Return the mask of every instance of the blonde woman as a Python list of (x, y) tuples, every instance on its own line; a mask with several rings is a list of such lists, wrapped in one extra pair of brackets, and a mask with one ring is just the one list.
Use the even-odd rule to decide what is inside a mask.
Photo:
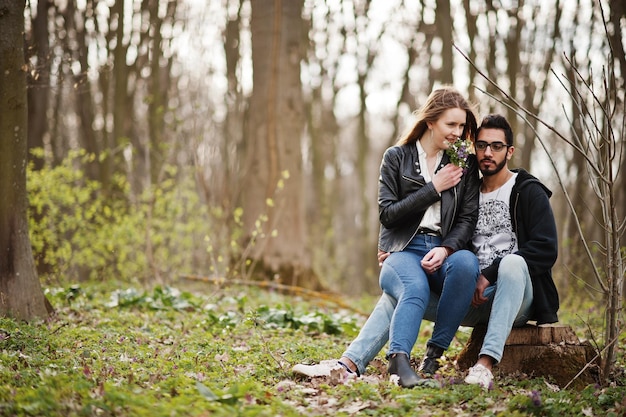
[[(398, 376), (399, 385), (409, 388), (421, 384), (424, 380), (410, 366), (410, 356), (432, 291), (440, 297), (433, 334), (427, 345), (427, 353), (422, 365), (424, 373), (434, 373), (438, 365), (436, 361), (447, 348), (470, 306), (480, 271), (476, 256), (468, 250), (476, 223), (478, 212), (479, 179), (476, 158), (470, 155), (464, 168), (452, 164), (446, 151), (459, 138), (473, 141), (477, 129), (475, 116), (467, 100), (454, 88), (447, 86), (434, 90), (417, 113), (416, 121), (409, 133), (385, 152), (380, 170), (378, 204), (381, 225), (378, 244), (380, 253), (390, 253), (382, 265), (379, 279), (383, 294), (358, 336), (350, 345), (339, 361), (325, 361), (317, 365), (295, 365), (294, 372), (310, 376), (325, 375), (338, 366), (357, 374), (363, 373), (368, 364), (389, 340), (389, 373)], [(389, 308), (390, 302), (396, 308)]]

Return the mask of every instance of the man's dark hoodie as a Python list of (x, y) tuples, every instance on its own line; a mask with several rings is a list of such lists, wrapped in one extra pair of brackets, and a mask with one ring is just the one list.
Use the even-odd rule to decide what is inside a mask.
[[(552, 277), (551, 269), (556, 261), (558, 253), (558, 242), (556, 225), (549, 199), (552, 194), (539, 180), (523, 169), (511, 170), (518, 174), (510, 197), (510, 212), (514, 231), (517, 235), (518, 249), (515, 254), (523, 257), (528, 265), (533, 287), (533, 309), (530, 320), (536, 320), (538, 324), (553, 323), (558, 321), (559, 298), (557, 290)], [(502, 258), (497, 258), (491, 265), (481, 271), (491, 284), (497, 281), (498, 268)]]

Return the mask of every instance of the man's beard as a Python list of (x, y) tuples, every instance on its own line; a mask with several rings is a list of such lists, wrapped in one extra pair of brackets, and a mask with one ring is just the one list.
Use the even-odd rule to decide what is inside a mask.
[(481, 170), (482, 175), (485, 176), (491, 176), (496, 174), (502, 170), (506, 165), (507, 161), (505, 157), (501, 162), (496, 164), (495, 168), (491, 169), (489, 169)]

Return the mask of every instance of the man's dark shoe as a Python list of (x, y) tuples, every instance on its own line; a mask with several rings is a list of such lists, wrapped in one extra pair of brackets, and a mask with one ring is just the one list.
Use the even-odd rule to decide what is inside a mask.
[(419, 367), (419, 371), (425, 375), (433, 375), (439, 369), (440, 365), (438, 359), (443, 355), (444, 349), (440, 347), (428, 344), (426, 354)]
[(405, 388), (411, 388), (423, 382), (423, 378), (416, 374), (411, 366), (408, 356), (402, 353), (395, 353), (389, 359), (389, 366), (388, 371), (390, 375), (397, 375), (399, 378), (399, 385)]

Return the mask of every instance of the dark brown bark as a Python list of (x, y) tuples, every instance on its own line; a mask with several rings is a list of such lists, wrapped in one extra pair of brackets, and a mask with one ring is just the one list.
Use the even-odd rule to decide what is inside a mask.
[(150, 137), (150, 175), (151, 183), (157, 183), (159, 172), (165, 158), (165, 145), (162, 138), (164, 125), (164, 114), (166, 103), (166, 99), (165, 94), (166, 86), (162, 85), (163, 81), (163, 75), (168, 76), (162, 71), (161, 64), (161, 42), (163, 41), (161, 31), (163, 21), (159, 16), (159, 5), (157, 1), (152, 1), (150, 5), (150, 25), (153, 34), (151, 40), (152, 58), (150, 62), (150, 72), (151, 76), (148, 85), (149, 91), (148, 114), (148, 129)]
[(305, 222), (301, 141), (304, 128), (304, 106), (300, 76), (300, 66), (303, 56), (300, 32), (302, 25), (302, 0), (260, 0), (252, 2), (252, 24), (253, 93), (250, 102), (250, 128), (246, 140), (246, 169), (241, 177), (246, 183), (243, 209), (244, 225), (251, 242), (250, 253), (259, 278), (277, 279), (285, 283), (309, 286), (314, 283), (314, 275), (311, 269), (311, 256), (308, 250), (308, 234)]
[[(528, 62), (523, 66), (520, 60), (520, 35), (523, 25), (523, 23), (517, 15), (517, 8), (514, 8), (509, 14), (510, 27), (508, 32), (504, 37), (504, 43), (508, 61), (507, 70), (507, 76), (509, 83), (509, 88), (510, 92), (514, 98), (518, 98), (522, 96), (518, 89), (518, 78), (529, 74), (525, 73), (531, 65)], [(521, 166), (531, 171), (530, 158), (524, 157), (532, 154), (534, 139), (534, 134), (527, 133), (523, 135), (524, 141), (523, 146), (518, 146), (518, 151), (514, 153), (513, 158), (512, 166)], [(505, 115), (510, 122), (514, 132), (519, 133), (525, 132), (526, 126), (519, 121), (513, 109), (508, 108)], [(528, 161), (528, 164), (520, 164), (520, 160)], [(523, 7), (523, 0), (520, 0), (519, 8)], [(528, 102), (529, 96), (523, 96)], [(524, 84), (531, 84), (529, 81)], [(532, 105), (532, 99), (530, 101)]]
[(617, 87), (625, 88), (624, 81), (626, 78), (626, 53), (622, 37), (623, 33), (621, 29), (623, 26), (621, 22), (626, 18), (626, 3), (622, 0), (611, 0), (609, 4), (610, 12), (610, 21), (612, 24), (613, 30), (609, 34), (609, 41), (613, 51), (613, 55), (619, 66), (622, 77), (617, 81), (620, 83)]
[[(580, 220), (583, 233), (593, 230), (595, 221), (590, 214), (599, 211), (598, 205), (590, 194), (589, 185), (590, 179), (587, 173), (587, 161), (581, 153), (575, 151), (570, 161), (569, 172), (570, 177), (582, 179), (571, 183), (569, 192), (574, 212), (578, 214)], [(594, 273), (590, 270), (592, 266), (587, 259), (578, 230), (578, 226), (572, 218), (568, 223), (565, 231), (568, 244), (563, 247), (563, 259), (569, 270), (574, 272), (577, 279), (594, 286)], [(582, 116), (580, 112), (581, 102), (572, 101), (570, 109), (572, 115), (571, 134), (572, 138), (581, 138), (579, 144), (583, 150), (590, 145), (583, 140), (585, 133), (581, 124)], [(575, 90), (576, 76), (573, 68), (569, 66), (566, 74), (572, 89), (572, 97), (578, 97)], [(572, 54), (576, 54), (576, 49), (573, 44)], [(574, 286), (578, 287), (580, 283), (573, 281)], [(591, 237), (594, 239), (602, 237), (599, 235)]]
[[(31, 70), (27, 78), (28, 86), (28, 149), (44, 148), (44, 135), (48, 130), (47, 116), (50, 76), (49, 78), (50, 66), (49, 51), (48, 10), (53, 4), (48, 0), (42, 0), (37, 3), (37, 13), (31, 22), (32, 28), (31, 39), (28, 40), (26, 54), (28, 60), (32, 55), (36, 57), (36, 65)], [(34, 169), (38, 170), (44, 167), (44, 157), (29, 155)]]
[[(174, 25), (177, 2), (170, 0), (167, 4), (167, 12), (164, 18), (159, 17), (159, 1), (153, 1), (150, 7), (150, 24), (152, 36), (151, 45), (152, 54), (150, 63), (151, 75), (148, 85), (149, 93), (148, 118), (148, 129), (150, 137), (150, 179), (152, 184), (158, 183), (162, 174), (163, 167), (167, 160), (167, 154), (168, 144), (165, 140), (165, 134), (166, 128), (165, 119), (168, 103), (168, 93), (171, 80), (171, 72), (172, 58), (165, 58), (163, 52), (164, 43), (170, 40), (163, 38), (162, 31), (163, 25)], [(177, 147), (177, 141), (169, 143), (173, 149)]]
[[(488, 45), (486, 45), (488, 57), (487, 57), (485, 66), (483, 67), (486, 71), (490, 79), (497, 80), (498, 78), (496, 60), (497, 62), (496, 52), (498, 48), (497, 43), (498, 38), (497, 33), (497, 27), (490, 24), (490, 19), (486, 19), (489, 34)], [(493, 0), (486, 0), (486, 11), (487, 17), (493, 16), (497, 16), (497, 11), (493, 4)], [(486, 90), (490, 93), (495, 94), (495, 87), (488, 83)]]
[[(114, 48), (111, 52), (113, 56), (113, 66), (112, 73), (113, 75), (112, 106), (110, 110), (113, 116), (112, 139), (112, 144), (111, 151), (107, 157), (111, 171), (111, 174), (115, 172), (124, 172), (124, 167), (122, 159), (121, 149), (128, 143), (129, 137), (128, 133), (133, 121), (132, 116), (128, 110), (128, 104), (131, 99), (128, 94), (128, 84), (129, 72), (126, 60), (128, 44), (124, 35), (125, 5), (125, 0), (115, 0), (114, 5), (110, 9), (111, 17), (109, 29), (114, 35), (115, 42)], [(111, 178), (102, 179), (105, 190), (111, 191)]]
[[(610, 0), (610, 20), (612, 24), (613, 30), (609, 35), (609, 41), (615, 58), (620, 69), (622, 76), (617, 81), (617, 87), (622, 89), (626, 87), (625, 81), (626, 79), (626, 52), (624, 47), (620, 22), (626, 19), (626, 3), (622, 0)], [(622, 191), (618, 196), (617, 207), (626, 207), (626, 180), (622, 174), (619, 176), (617, 185)], [(623, 158), (620, 171), (626, 173), (626, 158)], [(622, 238), (622, 246), (626, 246), (626, 236)], [(626, 137), (621, 140), (626, 143)]]
[[(535, 42), (539, 42), (541, 38), (548, 38), (553, 40), (542, 59), (543, 62), (538, 63), (540, 73), (548, 74), (553, 63), (556, 52), (557, 44), (561, 40), (560, 23), (562, 12), (559, 0), (556, 1), (552, 26), (548, 28), (544, 28), (545, 32), (541, 33), (533, 33), (529, 35)], [(530, 109), (533, 113), (538, 114), (546, 98), (547, 88), (546, 90), (547, 82), (540, 84), (530, 79), (533, 70), (528, 63), (522, 71), (524, 75), (523, 83), (524, 93), (524, 104), (525, 108)], [(530, 170), (532, 169), (532, 163), (535, 146), (535, 133), (538, 123), (535, 119), (530, 121), (533, 130), (525, 124), (518, 123), (519, 131), (524, 131), (524, 150), (521, 154), (520, 166), (525, 167)], [(520, 47), (515, 46), (515, 53), (520, 55)], [(517, 23), (520, 28), (525, 26), (525, 22), (522, 21)], [(519, 32), (518, 33), (517, 45), (521, 42)], [(551, 34), (547, 34), (549, 30), (553, 30)], [(516, 58), (516, 62), (519, 62), (519, 58)], [(538, 8), (535, 13), (539, 12)]]
[[(571, 386), (581, 389), (590, 384), (599, 382), (599, 361), (595, 360), (596, 352), (588, 341), (581, 341), (570, 327), (557, 325), (545, 326), (526, 325), (522, 327), (513, 328), (505, 344), (503, 356), (500, 362), (494, 367), (493, 371), (496, 376), (501, 376), (521, 373), (534, 377), (545, 377), (556, 383), (562, 388)], [(486, 332), (486, 326), (477, 326), (473, 330), (464, 348), (456, 358), (456, 362), (460, 369), (465, 370), (474, 365), (479, 355)]]
[(220, 153), (224, 168), (215, 170), (212, 182), (220, 185), (216, 188), (219, 193), (216, 199), (215, 203), (222, 207), (226, 213), (231, 213), (239, 200), (243, 182), (238, 181), (237, 173), (240, 167), (238, 157), (240, 153), (245, 134), (245, 126), (242, 122), (245, 118), (245, 106), (246, 100), (243, 94), (238, 75), (242, 51), (241, 46), (240, 35), (242, 20), (241, 10), (242, 6), (242, 0), (233, 0), (232, 2), (238, 12), (228, 21), (223, 35), (225, 40), (224, 45), (226, 64), (226, 75), (228, 82), (228, 90), (226, 104), (228, 108), (224, 125), (224, 139), (220, 147)]
[(92, 11), (93, 5), (88, 1), (85, 15), (81, 20), (83, 24), (77, 25), (75, 15), (77, 11), (75, 8), (75, 4), (72, 0), (68, 5), (65, 11), (65, 22), (69, 31), (75, 33), (76, 50), (67, 52), (75, 56), (80, 66), (81, 71), (73, 77), (75, 96), (75, 107), (79, 123), (79, 140), (82, 147), (90, 154), (96, 157), (84, 165), (87, 177), (92, 180), (101, 180), (101, 174), (100, 166), (101, 162), (100, 157), (103, 151), (101, 139), (94, 128), (94, 122), (96, 115), (93, 97), (89, 80), (87, 73), (89, 69), (88, 57), (89, 53), (88, 40), (86, 31), (85, 22), (88, 18), (87, 14)]
[[(25, 34), (26, 41), (25, 46), (26, 61), (30, 68), (27, 77), (28, 123), (28, 157), (33, 170), (41, 170), (45, 164), (45, 159), (43, 153), (34, 153), (30, 150), (39, 149), (44, 150), (44, 136), (48, 129), (48, 120), (47, 111), (49, 106), (50, 76), (51, 61), (49, 55), (49, 45), (48, 12), (53, 2), (46, 0), (37, 2), (36, 16), (31, 19), (31, 32)], [(51, 269), (42, 256), (37, 258), (38, 273), (48, 273)], [(32, 214), (36, 223), (41, 222), (45, 216), (45, 213), (36, 212)]]
[[(469, 40), (469, 51), (467, 51), (468, 57), (471, 62), (476, 62), (476, 51), (474, 47), (474, 40), (477, 35), (477, 31), (476, 16), (472, 13), (470, 4), (470, 0), (463, 0), (464, 7), (466, 20), (467, 24), (467, 33)], [(475, 68), (470, 65), (469, 68), (469, 84), (474, 83), (477, 73)], [(476, 93), (474, 88), (470, 88), (469, 95), (469, 99), (473, 102), (475, 99)]]
[(449, 84), (453, 84), (453, 24), (451, 14), (450, 0), (436, 0), (437, 8), (435, 12), (435, 22), (437, 29), (437, 33), (442, 42), (441, 58), (442, 62), (439, 79), (442, 83)]
[(26, 320), (47, 316), (51, 312), (51, 308), (44, 295), (36, 273), (28, 232), (26, 182), (27, 148), (27, 122), (28, 116), (25, 67), (23, 41), (25, 0), (0, 0), (0, 196), (0, 257), (0, 314)]

